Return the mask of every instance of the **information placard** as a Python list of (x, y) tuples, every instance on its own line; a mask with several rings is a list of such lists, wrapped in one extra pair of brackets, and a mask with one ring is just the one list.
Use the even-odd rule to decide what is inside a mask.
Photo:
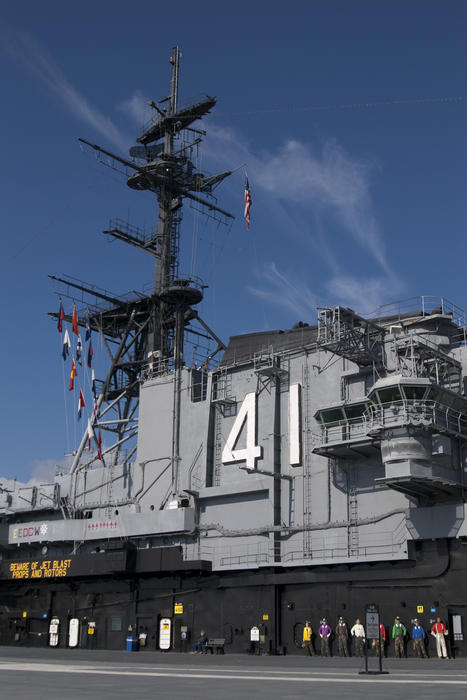
[(167, 650), (171, 648), (171, 628), (172, 622), (170, 618), (161, 618), (159, 625), (159, 648), (162, 650)]
[(258, 627), (256, 626), (255, 626), (250, 629), (250, 641), (253, 642), (259, 642), (260, 640), (260, 632)]
[(367, 639), (379, 639), (379, 611), (376, 605), (368, 605), (366, 609), (366, 635)]

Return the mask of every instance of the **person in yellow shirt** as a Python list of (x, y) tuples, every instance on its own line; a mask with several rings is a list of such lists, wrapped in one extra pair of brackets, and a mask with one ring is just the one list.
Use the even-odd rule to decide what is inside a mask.
[(304, 629), (303, 628), (302, 646), (311, 657), (315, 655), (314, 647), (313, 649), (312, 634), (313, 634), (311, 624), (310, 626), (310, 621), (306, 621)]

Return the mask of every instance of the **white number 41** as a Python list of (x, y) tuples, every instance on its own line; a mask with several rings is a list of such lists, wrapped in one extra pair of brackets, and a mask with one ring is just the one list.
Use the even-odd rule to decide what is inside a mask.
[[(222, 454), (222, 464), (245, 461), (247, 468), (256, 469), (256, 460), (262, 457), (262, 447), (256, 444), (257, 434), (257, 422), (256, 418), (257, 396), (254, 391), (246, 395), (225, 444)], [(289, 404), (289, 447), (290, 453), (289, 462), (293, 467), (301, 464), (300, 433), (300, 384), (290, 385)], [(246, 424), (246, 447), (236, 449), (236, 445)]]

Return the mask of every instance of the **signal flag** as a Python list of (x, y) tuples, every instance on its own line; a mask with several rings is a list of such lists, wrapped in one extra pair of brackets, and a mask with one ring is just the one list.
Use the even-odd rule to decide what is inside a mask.
[(92, 369), (91, 382), (92, 380), (92, 391), (94, 399), (96, 399), (96, 383), (94, 369)]
[(62, 303), (62, 301), (60, 298), (60, 304), (58, 317), (57, 328), (59, 333), (62, 333), (63, 323), (64, 318), (65, 320), (65, 314)]
[(80, 420), (82, 415), (82, 409), (86, 406), (83, 394), (81, 389), (79, 393), (78, 410), (78, 420)]
[(79, 364), (82, 365), (82, 346), (81, 337), (79, 334), (78, 337), (76, 351), (76, 359)]
[(89, 315), (87, 315), (86, 320), (86, 325), (85, 342), (87, 342), (91, 337), (91, 328), (90, 319)]
[(74, 379), (77, 375), (77, 372), (75, 364), (74, 359), (72, 359), (72, 363), (70, 375), (69, 389), (70, 391), (74, 389)]
[(92, 342), (90, 341), (89, 343), (87, 357), (87, 364), (88, 368), (91, 368), (93, 355), (93, 351)]
[(91, 419), (91, 424), (94, 425), (97, 423), (97, 420), (99, 416), (99, 411), (97, 403), (97, 401), (94, 401), (94, 405), (92, 414)]
[(65, 331), (62, 348), (62, 356), (64, 361), (66, 360), (69, 353), (71, 343), (70, 342), (69, 334), (67, 329), (65, 329)]
[(73, 304), (72, 326), (72, 331), (75, 335), (79, 335), (78, 318), (78, 317), (75, 304)]
[(90, 452), (92, 448), (91, 445), (91, 438), (95, 439), (95, 435), (93, 427), (92, 418), (88, 420), (88, 449)]
[(102, 449), (102, 436), (100, 431), (99, 430), (97, 441), (98, 451), (98, 455), (97, 455), (99, 460), (103, 461), (102, 452), (101, 447)]

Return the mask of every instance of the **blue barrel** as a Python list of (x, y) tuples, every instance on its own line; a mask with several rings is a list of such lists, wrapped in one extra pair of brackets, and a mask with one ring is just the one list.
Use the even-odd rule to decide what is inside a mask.
[(134, 652), (139, 650), (139, 646), (138, 637), (136, 636), (127, 636), (126, 639), (126, 651), (133, 652)]

